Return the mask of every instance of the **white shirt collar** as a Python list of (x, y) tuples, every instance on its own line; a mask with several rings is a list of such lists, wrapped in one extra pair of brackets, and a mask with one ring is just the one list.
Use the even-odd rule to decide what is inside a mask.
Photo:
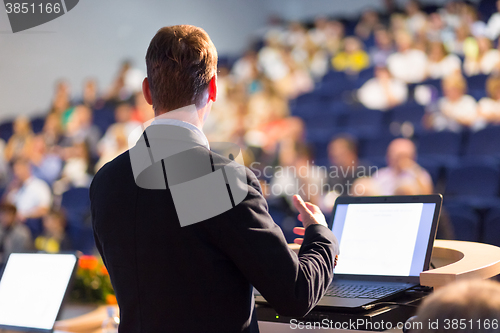
[(182, 127), (187, 129), (195, 133), (202, 141), (207, 149), (210, 149), (209, 142), (202, 130), (190, 123), (181, 120), (169, 118), (155, 118), (151, 124), (152, 125), (170, 125)]

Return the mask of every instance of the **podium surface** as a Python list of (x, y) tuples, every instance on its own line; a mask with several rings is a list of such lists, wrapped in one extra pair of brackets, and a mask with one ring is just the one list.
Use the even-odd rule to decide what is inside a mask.
[[(436, 268), (420, 273), (420, 284), (426, 286), (437, 288), (458, 280), (479, 278), (480, 279), (486, 279), (494, 276), (500, 274), (500, 248), (495, 246), (486, 244), (471, 242), (447, 240), (435, 240), (431, 261)], [(55, 330), (60, 332), (93, 333), (101, 332), (101, 324), (107, 315), (106, 306), (101, 306), (94, 310), (78, 317), (59, 321), (56, 323)], [(263, 321), (259, 321), (259, 328), (262, 333), (276, 333), (295, 332), (289, 324)], [(317, 331), (326, 332), (343, 332), (347, 330), (323, 329)], [(294, 244), (289, 244), (290, 248), (297, 252), (300, 248), (300, 245)], [(349, 332), (360, 332), (362, 331), (351, 331)]]

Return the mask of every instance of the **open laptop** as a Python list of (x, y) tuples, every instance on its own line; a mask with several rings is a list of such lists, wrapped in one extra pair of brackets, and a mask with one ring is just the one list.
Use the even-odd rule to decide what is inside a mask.
[(52, 332), (56, 320), (60, 312), (62, 304), (77, 266), (78, 258), (73, 254), (14, 253), (9, 256), (3, 275), (0, 280), (0, 330), (14, 330), (28, 332)]
[[(340, 252), (334, 278), (325, 295), (317, 306), (357, 310), (367, 305), (387, 300), (419, 284), (419, 276), (422, 271), (428, 270), (442, 203), (442, 195), (369, 197), (340, 197), (336, 200), (333, 210), (333, 217), (329, 226), (339, 241)], [(266, 302), (261, 296), (257, 296), (256, 302)]]

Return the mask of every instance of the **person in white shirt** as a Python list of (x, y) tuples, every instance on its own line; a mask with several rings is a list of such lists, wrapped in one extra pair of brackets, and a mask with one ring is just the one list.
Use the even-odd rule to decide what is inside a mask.
[[(123, 136), (127, 139), (132, 132), (138, 127), (142, 124), (132, 119), (133, 110), (131, 105), (127, 103), (121, 103), (116, 107), (115, 112), (115, 117), (116, 123), (110, 126), (101, 140), (99, 141), (98, 146), (99, 155), (113, 155), (113, 151), (114, 152), (118, 151), (119, 141), (118, 137)], [(120, 134), (118, 135), (118, 131)]]
[(500, 76), (493, 76), (488, 79), (486, 85), (486, 89), (488, 93), (489, 97), (485, 97), (480, 100), (478, 104), (478, 112), (480, 116), (487, 122), (496, 124), (500, 123)]
[(408, 94), (408, 89), (406, 84), (400, 80), (392, 78), (386, 67), (375, 67), (375, 77), (369, 80), (359, 89), (357, 94), (360, 101), (364, 106), (370, 109), (385, 111), (395, 106), (403, 103), (407, 100)]
[(410, 32), (414, 35), (418, 34), (425, 28), (427, 19), (426, 14), (420, 10), (419, 5), (417, 1), (410, 1), (405, 5), (405, 10), (408, 16), (407, 19), (407, 25)]
[(408, 83), (417, 83), (423, 81), (426, 77), (428, 60), (426, 54), (422, 51), (412, 48), (412, 37), (407, 32), (399, 31), (396, 35), (395, 39), (398, 48), (398, 52), (390, 56), (387, 61), (388, 68), (393, 77), (394, 77)]
[(429, 60), (427, 70), (428, 76), (433, 79), (440, 79), (444, 77), (448, 76), (456, 72), (460, 72), (461, 68), (461, 61), (459, 57), (453, 54), (448, 54), (442, 42), (433, 42), (429, 44), (428, 57)]
[(455, 131), (459, 131), (463, 126), (477, 129), (481, 126), (482, 122), (477, 111), (477, 101), (472, 97), (465, 94), (467, 87), (465, 79), (459, 74), (455, 74), (445, 78), (442, 82), (444, 95), (438, 102), (439, 112), (434, 115), (433, 123), (435, 130), (440, 130), (447, 129)]
[(413, 142), (408, 139), (398, 138), (391, 142), (387, 150), (387, 167), (381, 169), (371, 178), (372, 182), (371, 190), (378, 191), (377, 195), (416, 195), (431, 194), (433, 190), (433, 185), (432, 180), (428, 172), (416, 163), (416, 148)]
[(488, 37), (492, 40), (496, 40), (500, 35), (500, 0), (496, 2), (498, 12), (494, 13), (490, 18), (488, 21), (487, 26), (487, 31)]
[(13, 169), (15, 178), (9, 186), (7, 194), (7, 201), (16, 206), (19, 221), (23, 222), (27, 219), (37, 219), (43, 217), (49, 211), (52, 201), (52, 193), (47, 183), (33, 176), (31, 172), (29, 160), (23, 158), (19, 158), (14, 162)]
[(491, 74), (500, 62), (500, 51), (493, 49), (491, 41), (486, 36), (476, 37), (475, 43), (471, 41), (469, 45), (467, 45), (465, 53), (466, 53), (464, 64), (464, 72), (467, 76), (471, 76), (481, 74)]

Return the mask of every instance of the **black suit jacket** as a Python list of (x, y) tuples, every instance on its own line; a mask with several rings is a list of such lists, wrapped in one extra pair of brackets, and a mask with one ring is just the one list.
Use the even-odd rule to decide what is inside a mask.
[[(259, 332), (254, 309), (253, 285), (257, 288), (279, 314), (293, 316), (302, 316), (309, 312), (320, 299), (333, 277), (333, 263), (338, 250), (337, 240), (329, 229), (321, 225), (313, 225), (307, 228), (299, 256), (289, 249), (281, 230), (270, 217), (256, 176), (246, 168), (248, 193), (245, 199), (234, 208), (210, 219), (184, 227), (180, 226), (170, 190), (151, 190), (138, 187), (134, 179), (128, 150), (104, 166), (95, 176), (90, 189), (91, 209), (96, 244), (110, 275), (120, 309), (121, 319), (119, 331), (123, 333), (149, 332), (153, 333), (166, 332)], [(206, 154), (206, 148), (199, 147), (200, 155)]]

